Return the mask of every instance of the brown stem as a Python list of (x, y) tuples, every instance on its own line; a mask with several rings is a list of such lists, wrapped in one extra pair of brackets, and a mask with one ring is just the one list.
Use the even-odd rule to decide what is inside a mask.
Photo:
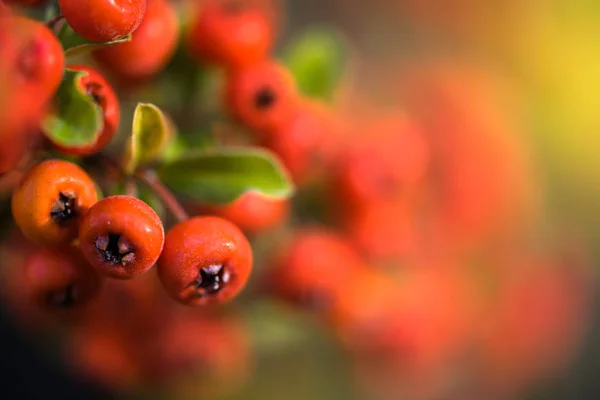
[(60, 13), (49, 20), (45, 23), (48, 28), (53, 31), (59, 22), (60, 23), (63, 19), (64, 21), (64, 15), (61, 13)]
[(134, 197), (137, 197), (138, 193), (137, 186), (135, 180), (131, 179), (127, 179), (125, 183), (124, 191), (126, 195)]
[(180, 223), (190, 218), (187, 213), (176, 198), (166, 186), (162, 182), (153, 171), (148, 170), (144, 172), (136, 173), (136, 177), (150, 187), (160, 198), (165, 206)]

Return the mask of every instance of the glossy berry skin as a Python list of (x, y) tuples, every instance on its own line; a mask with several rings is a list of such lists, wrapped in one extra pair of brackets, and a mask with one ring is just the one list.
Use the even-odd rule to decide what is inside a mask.
[(12, 200), (12, 213), (14, 220), (25, 236), (36, 243), (47, 244), (61, 244), (68, 243), (77, 237), (78, 229), (82, 217), (97, 200), (98, 196), (94, 182), (81, 168), (70, 162), (58, 160), (47, 160), (32, 168), (25, 176), (13, 193)]
[(275, 199), (269, 198), (256, 192), (247, 192), (234, 201), (228, 204), (219, 206), (213, 206), (197, 207), (197, 210), (204, 214), (215, 215), (227, 219), (236, 225), (246, 233), (257, 233), (266, 231), (277, 226), (285, 220), (289, 214), (289, 202), (285, 199)]
[(171, 297), (186, 305), (203, 305), (223, 303), (230, 300), (240, 293), (247, 282), (252, 268), (253, 259), (252, 250), (247, 239), (238, 227), (226, 220), (218, 217), (207, 216), (193, 218), (178, 224), (169, 231), (166, 237), (164, 249), (157, 266), (160, 280)]
[(118, 39), (126, 36), (134, 32), (141, 22), (146, 10), (146, 0), (90, 0), (86, 1), (74, 0), (57, 0), (60, 8), (68, 23), (73, 29), (77, 33), (87, 39), (98, 42), (106, 42)]
[(160, 218), (152, 208), (142, 201), (132, 196), (117, 195), (108, 197), (98, 202), (90, 209), (81, 222), (79, 236), (79, 245), (84, 255), (90, 263), (102, 273), (110, 277), (118, 279), (131, 279), (148, 271), (157, 261), (161, 253), (164, 242), (164, 229)]
[(96, 142), (90, 145), (78, 147), (71, 147), (55, 144), (53, 145), (66, 154), (81, 156), (85, 156), (94, 154), (100, 151), (107, 145), (108, 145), (114, 136), (118, 127), (120, 119), (120, 105), (116, 94), (111, 86), (100, 73), (91, 67), (79, 65), (69, 65), (68, 68), (76, 71), (87, 72), (87, 75), (81, 79), (82, 89), (89, 94), (102, 109), (104, 126), (102, 131), (97, 138)]
[(197, 18), (193, 23), (187, 41), (190, 52), (201, 61), (212, 63), (224, 67), (238, 67), (255, 63), (266, 58), (273, 43), (273, 28), (265, 13), (261, 10), (241, 2), (210, 0), (199, 6)]
[(94, 299), (99, 292), (101, 281), (99, 275), (81, 254), (78, 248), (64, 246), (50, 248), (42, 247), (33, 251), (25, 262), (23, 274), (24, 281), (22, 288), (29, 300), (41, 308), (49, 311), (53, 311), (84, 306)]
[(23, 17), (11, 16), (7, 13), (0, 13), (0, 159), (0, 175), (13, 169), (26, 153), (31, 143), (37, 136), (37, 126), (43, 114), (46, 103), (51, 98), (61, 82), (65, 61), (61, 45), (51, 31), (41, 23)]
[(225, 87), (225, 107), (228, 112), (241, 123), (260, 134), (272, 129), (286, 119), (296, 105), (298, 97), (297, 90), (293, 78), (287, 69), (278, 63), (271, 61), (265, 61), (254, 65), (229, 72), (226, 78)]
[(359, 255), (345, 238), (335, 232), (319, 228), (311, 228), (297, 232), (291, 241), (278, 250), (273, 259), (273, 271), (268, 281), (270, 291), (283, 299), (303, 307), (320, 311), (327, 310), (334, 301), (345, 288), (350, 280), (354, 279), (365, 267)]
[(167, 0), (153, 0), (148, 3), (147, 9), (141, 24), (132, 35), (132, 41), (100, 49), (94, 53), (95, 57), (103, 66), (117, 77), (123, 80), (137, 80), (149, 78), (161, 71), (173, 54), (176, 48), (179, 35), (179, 28), (176, 11), (173, 6)]

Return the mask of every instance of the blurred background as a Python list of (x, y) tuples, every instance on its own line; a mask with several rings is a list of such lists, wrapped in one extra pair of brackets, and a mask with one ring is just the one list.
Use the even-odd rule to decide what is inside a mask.
[[(251, 238), (256, 255), (255, 270), (247, 291), (223, 311), (165, 310), (163, 294), (144, 278), (129, 286), (110, 284), (86, 325), (73, 332), (45, 333), (17, 317), (8, 295), (0, 322), (0, 378), (3, 388), (23, 398), (256, 399), (456, 400), (473, 399), (555, 400), (597, 398), (600, 362), (598, 304), (595, 292), (600, 250), (600, 62), (600, 5), (595, 1), (355, 0), (264, 1), (275, 16), (278, 33), (275, 56), (288, 66), (306, 97), (313, 96), (323, 118), (298, 129), (302, 138), (319, 129), (332, 138), (307, 162), (274, 145), (267, 146), (280, 155), (299, 185), (289, 218)], [(160, 76), (142, 88), (121, 87), (125, 105), (147, 99), (169, 110), (180, 107), (161, 93), (182, 71), (176, 57)], [(398, 184), (403, 190), (372, 200), (373, 194)], [(19, 257), (5, 254), (0, 263), (10, 267)], [(313, 176), (305, 182), (298, 171), (309, 169)], [(174, 119), (189, 130), (193, 121)], [(114, 336), (123, 329), (131, 336)]]

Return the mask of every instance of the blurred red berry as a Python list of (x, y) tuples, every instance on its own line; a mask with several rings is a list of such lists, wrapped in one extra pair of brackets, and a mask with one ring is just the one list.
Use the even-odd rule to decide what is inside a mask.
[(273, 44), (273, 27), (264, 11), (247, 2), (234, 0), (210, 0), (201, 3), (198, 8), (198, 13), (187, 38), (187, 44), (192, 54), (201, 61), (212, 63), (221, 66), (231, 68), (237, 68), (259, 62), (266, 58)]

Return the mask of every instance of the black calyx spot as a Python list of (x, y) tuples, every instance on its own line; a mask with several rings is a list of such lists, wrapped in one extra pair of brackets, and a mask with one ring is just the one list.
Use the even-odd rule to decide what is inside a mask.
[(75, 287), (72, 283), (61, 290), (52, 292), (47, 295), (46, 301), (47, 305), (53, 308), (69, 308), (74, 306), (77, 304), (77, 300), (75, 291)]
[(104, 99), (101, 95), (102, 86), (100, 84), (91, 82), (93, 83), (88, 83), (86, 87), (86, 93), (92, 97), (95, 103), (99, 104), (103, 109), (104, 107)]
[(95, 245), (103, 261), (112, 265), (126, 265), (132, 262), (134, 258), (134, 254), (133, 250), (123, 239), (121, 235), (110, 233), (107, 236), (99, 237), (96, 241)]
[(50, 213), (50, 215), (55, 222), (60, 225), (64, 224), (77, 216), (76, 203), (76, 197), (72, 195), (61, 192)]
[(273, 106), (277, 99), (276, 93), (272, 89), (268, 87), (264, 87), (259, 90), (256, 94), (254, 99), (255, 107), (260, 110), (265, 110)]
[(199, 270), (198, 276), (194, 284), (196, 288), (196, 295), (200, 297), (204, 297), (208, 295), (216, 294), (223, 289), (230, 279), (230, 275), (226, 270), (223, 265), (209, 265), (211, 266), (204, 267)]

